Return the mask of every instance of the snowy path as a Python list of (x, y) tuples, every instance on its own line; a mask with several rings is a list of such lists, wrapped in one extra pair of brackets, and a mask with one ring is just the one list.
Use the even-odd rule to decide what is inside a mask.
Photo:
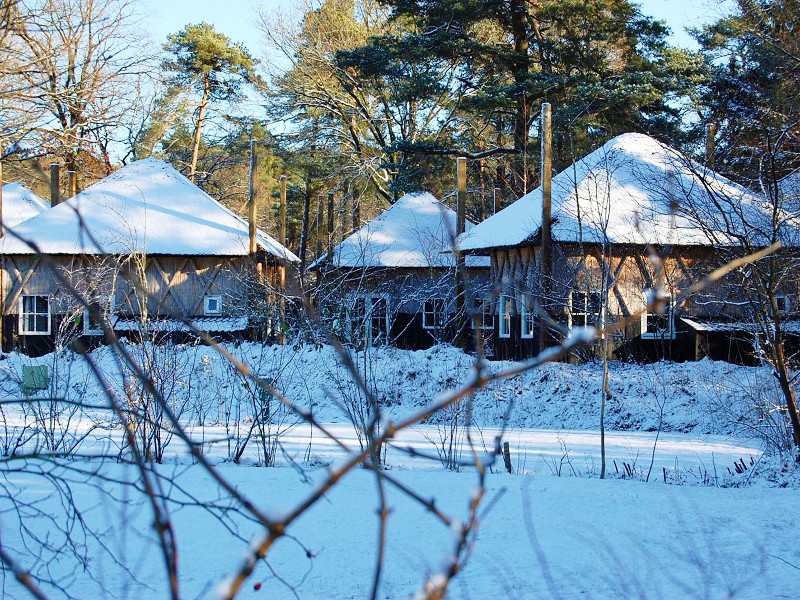
[[(721, 473), (743, 458), (749, 466), (751, 457), (757, 460), (762, 453), (756, 443), (748, 444), (725, 436), (666, 433), (661, 433), (656, 441), (656, 432), (610, 432), (606, 433), (607, 464), (610, 472), (624, 469), (623, 462), (635, 471), (646, 473), (649, 468), (654, 445), (656, 450), (653, 467), (654, 477), (663, 478), (662, 469), (667, 469), (668, 477), (682, 475), (690, 471), (698, 476), (706, 473), (712, 478), (716, 469)], [(596, 474), (600, 467), (600, 432), (514, 428), (507, 431), (503, 439), (510, 444), (512, 468), (519, 473), (578, 475)], [(408, 457), (401, 449), (411, 447), (418, 453), (437, 457), (436, 446), (442, 446), (441, 429), (434, 425), (420, 425), (400, 434), (387, 453), (386, 462), (391, 467), (419, 469), (442, 467), (439, 461)], [(309, 451), (308, 425), (295, 427), (281, 436), (282, 447), (294, 460), (301, 460)], [(311, 445), (310, 455), (319, 463), (329, 463), (343, 454), (338, 446), (317, 433)], [(333, 423), (324, 426), (352, 449), (360, 446), (351, 424)], [(483, 427), (472, 429), (472, 438), (479, 449), (491, 449), (500, 429)], [(461, 447), (459, 456), (466, 461), (469, 453), (464, 431), (460, 435)]]

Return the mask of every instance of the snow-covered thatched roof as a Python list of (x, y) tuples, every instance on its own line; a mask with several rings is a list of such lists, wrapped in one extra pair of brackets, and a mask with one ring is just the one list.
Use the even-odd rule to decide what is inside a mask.
[[(353, 233), (333, 249), (332, 265), (337, 268), (387, 267), (393, 268), (404, 267), (414, 268), (451, 267), (455, 264), (452, 238), (456, 229), (456, 213), (440, 202), (429, 192), (405, 195), (376, 218)], [(467, 267), (489, 267), (489, 259), (481, 257), (468, 257)], [(470, 230), (475, 225), (467, 220), (466, 231)], [(311, 267), (317, 266), (328, 257), (316, 261)]]
[[(71, 198), (12, 229), (22, 239), (34, 242), (41, 251), (48, 254), (125, 254), (133, 252), (157, 255), (202, 255), (235, 256), (247, 255), (249, 250), (249, 230), (247, 222), (209, 196), (164, 161), (150, 158), (131, 163)], [(298, 258), (269, 235), (258, 230), (257, 245), (274, 256), (296, 262)], [(28, 245), (14, 236), (8, 235), (0, 242), (0, 254), (28, 254), (34, 252)]]
[[(741, 215), (759, 217), (763, 199), (712, 171), (686, 158), (667, 146), (643, 134), (628, 133), (618, 136), (552, 178), (552, 239), (561, 242), (607, 242), (618, 244), (657, 244), (708, 245), (710, 230), (718, 240), (732, 239), (720, 227), (743, 227), (742, 223), (721, 218), (711, 196), (720, 201), (721, 206), (742, 207)], [(531, 242), (541, 230), (542, 188), (538, 187), (509, 206), (463, 234), (458, 240), (461, 251), (478, 252), (497, 247), (510, 247)], [(701, 226), (696, 216), (707, 216), (705, 224)]]
[(48, 203), (28, 188), (19, 183), (9, 183), (2, 186), (2, 218), (4, 228), (13, 227), (24, 221), (38, 215), (51, 207)]

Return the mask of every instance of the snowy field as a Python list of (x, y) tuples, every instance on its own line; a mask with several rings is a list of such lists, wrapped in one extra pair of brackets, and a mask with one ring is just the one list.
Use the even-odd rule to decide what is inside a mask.
[[(800, 545), (795, 542), (800, 525), (800, 477), (766, 446), (773, 435), (771, 427), (755, 427), (775, 393), (769, 371), (704, 361), (696, 364), (612, 365), (607, 424), (608, 480), (599, 480), (599, 365), (554, 364), (511, 380), (492, 383), (467, 404), (401, 433), (384, 452), (385, 471), (398, 485), (385, 485), (388, 531), (378, 598), (408, 598), (440, 571), (454, 550), (455, 534), (398, 486), (405, 486), (452, 518), (465, 520), (479, 481), (474, 467), (443, 468), (448, 448), (455, 463), (470, 461), (469, 436), (480, 456), (494, 447), (496, 435), (509, 443), (513, 475), (498, 460), (487, 475), (479, 528), (463, 570), (452, 581), (448, 598), (800, 598)], [(72, 449), (70, 459), (5, 458), (0, 476), (0, 546), (41, 581), (48, 598), (152, 598), (169, 596), (150, 506), (142, 492), (139, 470), (115, 459), (126, 454), (122, 434), (103, 407), (100, 385), (83, 360), (64, 354), (31, 359), (12, 354), (0, 363), (5, 374), (0, 437), (4, 449), (28, 431), (27, 446), (44, 453), (48, 444)], [(276, 519), (313, 494), (319, 482), (361, 446), (350, 419), (360, 408), (356, 393), (330, 349), (248, 346), (229, 349), (303, 409), (309, 409), (341, 443), (335, 444), (273, 403), (269, 431), (276, 467), (264, 468), (264, 446), (243, 442), (253, 423), (252, 389), (210, 348), (157, 348), (139, 357), (157, 359), (161, 383), (188, 432), (220, 474), (269, 516)], [(238, 596), (257, 598), (369, 598), (375, 571), (380, 505), (376, 474), (360, 467), (347, 475), (295, 522), (256, 569)], [(217, 597), (221, 584), (240, 567), (245, 550), (260, 532), (174, 437), (164, 448), (163, 464), (154, 466), (175, 527), (181, 598)], [(386, 412), (383, 423), (410, 416), (465, 378), (471, 359), (450, 347), (420, 352), (387, 349), (355, 357)], [(30, 403), (18, 404), (22, 366), (48, 365), (51, 389), (34, 394)], [(91, 355), (116, 395), (131, 388), (106, 347)], [(2, 583), (2, 597), (30, 597), (6, 571)], [(48, 397), (61, 398), (62, 412), (41, 412)], [(492, 363), (491, 369), (503, 369), (511, 363)]]

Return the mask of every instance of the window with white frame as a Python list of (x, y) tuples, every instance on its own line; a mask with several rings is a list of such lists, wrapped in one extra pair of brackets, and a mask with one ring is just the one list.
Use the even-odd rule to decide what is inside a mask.
[(500, 295), (498, 299), (498, 335), (502, 338), (509, 338), (511, 334), (511, 316), (512, 298), (505, 295)]
[(107, 298), (94, 298), (89, 303), (89, 307), (84, 309), (83, 314), (83, 335), (92, 336), (103, 335), (103, 322), (113, 314), (114, 308), (114, 298), (112, 296)]
[(521, 335), (522, 338), (526, 339), (530, 339), (534, 337), (535, 327), (535, 314), (532, 296), (529, 294), (522, 294), (520, 298)]
[(45, 295), (22, 295), (19, 301), (19, 326), (20, 334), (27, 335), (49, 335), (51, 332), (51, 323), (50, 300), (49, 296)]
[(222, 295), (208, 295), (204, 297), (204, 310), (203, 314), (206, 316), (213, 316), (222, 314)]
[[(649, 308), (642, 314), (641, 321), (641, 337), (644, 339), (673, 339), (676, 337), (675, 322), (675, 305), (674, 298), (665, 292), (661, 291), (655, 306)], [(644, 294), (644, 301), (646, 305), (652, 303), (654, 298), (654, 293), (660, 293), (653, 290), (646, 290)]]
[(571, 327), (583, 327), (598, 323), (600, 319), (600, 314), (602, 307), (602, 294), (595, 290), (591, 291), (571, 290), (570, 303)]
[(346, 302), (348, 317), (350, 342), (359, 348), (367, 345), (379, 345), (388, 343), (390, 330), (389, 321), (388, 300), (385, 296), (355, 295), (349, 297)]
[(494, 316), (491, 298), (483, 298), (477, 297), (473, 299), (473, 317), (470, 321), (472, 327), (474, 330), (478, 321), (478, 316), (480, 316), (481, 329), (488, 330), (494, 330)]
[(423, 329), (440, 329), (444, 326), (446, 318), (446, 303), (444, 299), (435, 298), (426, 300), (423, 307)]

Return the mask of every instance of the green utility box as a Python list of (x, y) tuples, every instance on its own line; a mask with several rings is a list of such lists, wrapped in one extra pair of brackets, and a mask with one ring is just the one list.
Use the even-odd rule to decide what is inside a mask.
[(48, 385), (48, 367), (45, 365), (23, 365), (22, 380), (22, 389), (23, 393), (28, 394), (47, 389)]

